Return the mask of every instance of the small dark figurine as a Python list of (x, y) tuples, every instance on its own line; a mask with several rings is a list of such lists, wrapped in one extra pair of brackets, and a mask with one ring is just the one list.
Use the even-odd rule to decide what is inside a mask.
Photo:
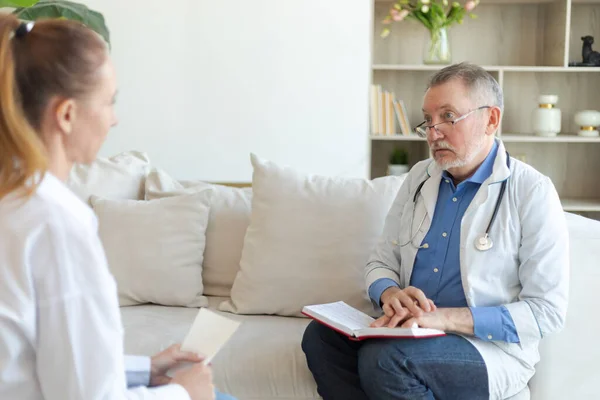
[(596, 66), (600, 66), (600, 53), (592, 50), (592, 45), (594, 42), (594, 38), (590, 35), (581, 37), (581, 39), (583, 42), (582, 55), (584, 64), (592, 65)]

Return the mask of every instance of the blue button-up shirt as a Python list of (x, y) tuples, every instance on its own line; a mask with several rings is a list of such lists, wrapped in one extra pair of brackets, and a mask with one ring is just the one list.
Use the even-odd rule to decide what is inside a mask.
[[(448, 172), (444, 170), (440, 186), (435, 211), (431, 226), (422, 243), (428, 243), (427, 248), (421, 247), (417, 253), (411, 278), (410, 285), (418, 288), (439, 307), (467, 307), (460, 271), (460, 239), (461, 221), (466, 210), (482, 184), (491, 175), (498, 148), (494, 141), (494, 146), (482, 164), (471, 177), (456, 186)], [(471, 307), (474, 323), (474, 335), (483, 340), (502, 340), (508, 342), (519, 342), (515, 324), (505, 306), (496, 307)], [(399, 286), (393, 280), (384, 278), (373, 283), (369, 289), (369, 294), (372, 300), (379, 305), (382, 292), (392, 286)]]

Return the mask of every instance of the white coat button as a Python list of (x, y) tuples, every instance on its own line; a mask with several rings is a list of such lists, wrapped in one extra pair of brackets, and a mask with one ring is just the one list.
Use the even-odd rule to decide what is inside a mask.
[(394, 240), (392, 242), (393, 245), (398, 245), (398, 241)]
[(493, 338), (491, 334), (488, 334), (487, 338), (490, 340), (492, 340), (492, 338)]
[(457, 202), (458, 199), (455, 197), (451, 200), (454, 202)]
[(440, 271), (439, 270), (438, 268), (434, 268), (434, 270), (432, 270), (436, 273)]
[(442, 235), (443, 237), (447, 237), (447, 233), (445, 232), (443, 232)]
[(450, 183), (450, 181), (446, 179), (445, 181), (446, 183)]
[(422, 247), (426, 249), (429, 248), (429, 244), (428, 243), (424, 243)]

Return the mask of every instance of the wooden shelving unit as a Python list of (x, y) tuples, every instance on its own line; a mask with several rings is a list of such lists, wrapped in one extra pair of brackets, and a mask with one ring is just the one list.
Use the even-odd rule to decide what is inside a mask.
[[(600, 0), (482, 0), (475, 12), (478, 18), (450, 28), (449, 32), (452, 50), (453, 62), (468, 61), (482, 66), (496, 78), (504, 91), (505, 108), (502, 125), (497, 135), (501, 138), (512, 155), (528, 163), (552, 179), (563, 202), (564, 209), (573, 212), (592, 213), (592, 217), (600, 218), (600, 138), (580, 137), (573, 133), (579, 131), (573, 119), (576, 112), (587, 109), (600, 110), (600, 67), (568, 67), (570, 61), (581, 61), (582, 36), (591, 35), (596, 38), (595, 50), (600, 50)], [(427, 79), (443, 66), (423, 65), (421, 61), (424, 42), (428, 31), (414, 20), (393, 24), (391, 35), (385, 39), (381, 39), (382, 21), (393, 2), (382, 0), (374, 0), (372, 82), (395, 94), (405, 102), (409, 121), (412, 127), (422, 121), (422, 100)], [(371, 177), (384, 176), (387, 170), (387, 159), (394, 147), (403, 147), (409, 151), (409, 162), (413, 164), (430, 156), (426, 141), (418, 136), (390, 136), (370, 135), (371, 151)], [(560, 97), (557, 106), (562, 112), (562, 133), (552, 138), (532, 135), (531, 115), (537, 104), (539, 94), (556, 94)]]

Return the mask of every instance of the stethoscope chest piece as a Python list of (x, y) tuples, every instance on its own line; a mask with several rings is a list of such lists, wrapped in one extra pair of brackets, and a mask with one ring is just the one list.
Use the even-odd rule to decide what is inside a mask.
[(486, 251), (492, 248), (493, 246), (493, 242), (490, 237), (486, 233), (485, 235), (480, 237), (476, 239), (475, 244), (476, 249), (482, 251)]

